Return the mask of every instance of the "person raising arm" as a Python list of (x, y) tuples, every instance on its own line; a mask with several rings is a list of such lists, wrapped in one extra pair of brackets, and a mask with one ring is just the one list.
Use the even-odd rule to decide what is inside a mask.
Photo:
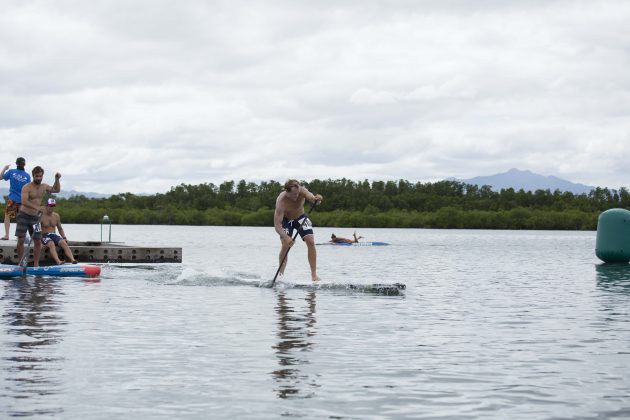
[(44, 209), (41, 205), (41, 201), (46, 193), (56, 193), (60, 192), (60, 173), (55, 173), (55, 181), (52, 186), (42, 182), (44, 174), (44, 168), (37, 166), (32, 170), (33, 180), (22, 188), (21, 195), (22, 202), (19, 213), (16, 218), (16, 231), (17, 241), (18, 261), (21, 261), (24, 251), (24, 243), (27, 230), (34, 242), (34, 267), (39, 266), (39, 259), (41, 252), (41, 232), (40, 217)]
[(23, 157), (18, 157), (16, 160), (16, 169), (9, 169), (10, 165), (6, 165), (0, 174), (0, 178), (7, 181), (10, 181), (10, 192), (7, 201), (4, 220), (5, 234), (1, 239), (4, 240), (9, 240), (10, 224), (11, 220), (15, 220), (19, 211), (21, 203), (21, 191), (24, 185), (31, 182), (31, 175), (24, 170), (26, 162)]

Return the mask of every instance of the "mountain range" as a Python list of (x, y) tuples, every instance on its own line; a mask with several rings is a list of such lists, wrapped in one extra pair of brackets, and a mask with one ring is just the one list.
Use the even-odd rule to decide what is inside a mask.
[[(528, 170), (521, 170), (513, 168), (506, 172), (485, 176), (478, 176), (473, 178), (465, 179), (449, 178), (449, 179), (480, 186), (487, 185), (491, 186), (493, 190), (498, 191), (503, 188), (514, 188), (517, 192), (520, 188), (526, 191), (534, 191), (540, 189), (544, 190), (548, 189), (552, 191), (558, 190), (571, 192), (575, 194), (589, 193), (595, 187), (573, 182), (553, 176), (546, 176), (534, 173)], [(68, 198), (72, 196), (81, 195), (90, 198), (107, 198), (113, 194), (105, 194), (90, 192), (82, 192), (71, 190), (69, 191), (63, 191), (55, 196), (63, 198)], [(9, 194), (8, 188), (0, 188), (0, 195), (3, 197)]]
[[(61, 198), (68, 198), (72, 196), (77, 196), (82, 195), (88, 198), (108, 198), (113, 194), (105, 194), (90, 192), (80, 192), (78, 191), (70, 190), (68, 191), (62, 191), (54, 196)], [(9, 188), (0, 188), (0, 194), (1, 198), (9, 194)]]
[(513, 168), (505, 172), (487, 176), (479, 176), (468, 179), (456, 179), (459, 181), (480, 186), (487, 185), (491, 186), (493, 190), (498, 191), (504, 188), (514, 188), (517, 192), (520, 188), (526, 191), (544, 190), (548, 189), (552, 191), (558, 190), (571, 192), (575, 194), (589, 193), (595, 187), (573, 182), (553, 176), (546, 176), (534, 173), (528, 170), (521, 170)]

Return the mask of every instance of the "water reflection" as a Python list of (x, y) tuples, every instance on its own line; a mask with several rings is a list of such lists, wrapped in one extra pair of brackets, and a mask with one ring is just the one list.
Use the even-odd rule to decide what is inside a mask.
[(313, 349), (313, 338), (316, 333), (316, 291), (309, 291), (305, 298), (306, 306), (298, 307), (300, 302), (287, 297), (285, 292), (279, 291), (277, 295), (278, 301), (275, 309), (278, 316), (278, 342), (274, 347), (279, 366), (279, 368), (272, 373), (278, 385), (276, 391), (279, 398), (308, 398), (312, 397), (317, 386), (315, 379), (303, 372), (304, 365), (309, 364), (308, 355)]
[(61, 391), (61, 373), (63, 359), (57, 355), (55, 346), (61, 339), (65, 323), (59, 314), (60, 305), (56, 299), (59, 293), (58, 285), (52, 282), (43, 282), (32, 279), (20, 279), (4, 283), (4, 293), (0, 298), (0, 308), (2, 308), (2, 325), (6, 330), (0, 352), (0, 370), (5, 382), (0, 395), (4, 401), (9, 401), (8, 406), (1, 408), (8, 416), (25, 416), (47, 414), (58, 414), (63, 411), (52, 397)]
[(630, 264), (624, 263), (603, 263), (595, 266), (596, 270), (597, 286), (608, 291), (626, 293), (630, 293)]

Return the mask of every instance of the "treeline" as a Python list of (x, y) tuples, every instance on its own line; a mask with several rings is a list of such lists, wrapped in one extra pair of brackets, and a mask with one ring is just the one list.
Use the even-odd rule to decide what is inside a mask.
[[(442, 181), (431, 183), (411, 183), (405, 180), (391, 181), (356, 182), (347, 179), (329, 180), (302, 182), (311, 192), (322, 194), (324, 198), (322, 205), (312, 213), (314, 223), (320, 226), (359, 227), (505, 229), (548, 229), (595, 230), (598, 216), (604, 210), (615, 207), (630, 208), (630, 194), (625, 187), (618, 189), (597, 188), (586, 194), (545, 190), (529, 191), (509, 189), (494, 191), (488, 186), (479, 187), (455, 181)], [(195, 185), (181, 184), (162, 194), (149, 195), (119, 194), (100, 199), (77, 196), (66, 199), (59, 198), (57, 210), (65, 223), (100, 223), (106, 213), (115, 224), (219, 225), (238, 226), (271, 226), (276, 197), (282, 190), (282, 185), (275, 181), (257, 183), (243, 181), (227, 181), (217, 186), (211, 183)]]

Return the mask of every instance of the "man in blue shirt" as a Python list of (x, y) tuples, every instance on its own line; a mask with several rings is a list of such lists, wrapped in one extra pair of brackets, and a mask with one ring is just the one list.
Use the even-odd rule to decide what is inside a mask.
[(0, 239), (4, 240), (9, 240), (10, 223), (11, 219), (15, 219), (21, 205), (21, 192), (23, 186), (31, 182), (31, 175), (24, 170), (25, 164), (25, 159), (19, 156), (16, 160), (16, 169), (9, 169), (10, 165), (6, 165), (2, 171), (0, 176), (4, 180), (10, 181), (10, 194), (9, 194), (5, 211), (4, 223), (5, 227), (5, 236)]

